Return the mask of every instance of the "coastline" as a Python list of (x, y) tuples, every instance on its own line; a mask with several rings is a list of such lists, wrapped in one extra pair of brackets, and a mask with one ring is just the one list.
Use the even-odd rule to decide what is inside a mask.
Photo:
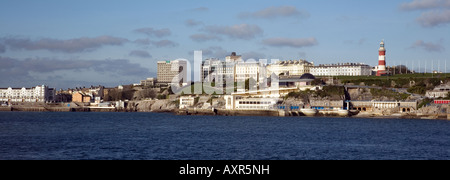
[(290, 117), (335, 117), (360, 118), (383, 119), (419, 119), (442, 120), (450, 120), (450, 114), (429, 114), (407, 113), (403, 113), (385, 114), (362, 112), (355, 115), (341, 116), (336, 114), (322, 113), (318, 113), (314, 116), (307, 116), (304, 114), (297, 112), (274, 110), (261, 110), (257, 111), (251, 110), (236, 110), (214, 109), (166, 109), (144, 110), (128, 109), (109, 108), (87, 107), (77, 107), (73, 108), (65, 107), (13, 107), (0, 107), (0, 112), (142, 112), (165, 113), (170, 113), (182, 116), (267, 116)]

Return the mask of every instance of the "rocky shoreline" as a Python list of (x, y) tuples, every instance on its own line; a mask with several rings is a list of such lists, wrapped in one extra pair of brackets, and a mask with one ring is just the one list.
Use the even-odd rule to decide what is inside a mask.
[[(214, 109), (175, 109), (173, 105), (164, 104), (168, 100), (149, 101), (131, 102), (129, 107), (123, 109), (113, 108), (78, 107), (68, 108), (70, 107), (4, 107), (0, 107), (0, 111), (31, 112), (144, 112), (167, 113), (172, 113), (178, 115), (207, 116), (276, 116), (280, 117), (299, 116), (305, 117), (305, 115), (300, 113), (296, 113), (288, 111), (272, 110), (255, 111), (249, 110), (236, 110)], [(360, 118), (391, 119), (427, 119), (446, 120), (450, 120), (450, 113), (431, 114), (417, 113), (401, 113), (387, 114), (371, 112), (361, 112), (355, 115), (344, 116), (347, 117)], [(334, 114), (318, 113), (315, 117), (343, 117), (338, 115)]]

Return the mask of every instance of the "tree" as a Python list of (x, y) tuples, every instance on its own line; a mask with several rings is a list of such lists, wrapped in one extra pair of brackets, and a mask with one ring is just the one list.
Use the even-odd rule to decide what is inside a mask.
[(136, 94), (136, 99), (140, 99), (155, 98), (156, 96), (156, 92), (154, 90), (150, 89), (145, 89), (138, 91)]
[(392, 72), (392, 74), (408, 74), (412, 72), (404, 65), (399, 65), (397, 66), (388, 68), (390, 69), (388, 70)]
[(407, 92), (411, 93), (424, 95), (426, 92), (426, 87), (425, 87), (421, 85), (415, 85), (417, 86), (413, 86), (407, 89)]

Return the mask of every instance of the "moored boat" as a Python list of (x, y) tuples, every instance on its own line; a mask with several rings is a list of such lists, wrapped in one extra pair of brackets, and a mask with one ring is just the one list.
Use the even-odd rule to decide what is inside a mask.
[(349, 111), (347, 110), (341, 109), (340, 108), (337, 112), (339, 116), (348, 116), (349, 115)]
[(314, 109), (301, 109), (300, 111), (307, 116), (316, 116), (318, 112), (318, 110)]

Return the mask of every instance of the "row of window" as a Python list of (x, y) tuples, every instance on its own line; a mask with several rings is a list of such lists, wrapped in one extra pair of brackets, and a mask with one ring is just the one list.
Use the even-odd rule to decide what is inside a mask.
[(237, 106), (236, 109), (273, 109), (273, 107), (265, 106)]
[(271, 102), (269, 101), (239, 101), (239, 104), (271, 104)]

